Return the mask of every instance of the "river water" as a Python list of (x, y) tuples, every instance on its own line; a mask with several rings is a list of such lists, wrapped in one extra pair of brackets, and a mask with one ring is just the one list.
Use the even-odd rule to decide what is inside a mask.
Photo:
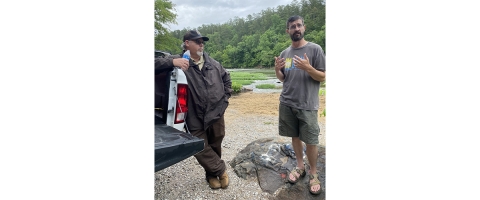
[[(282, 90), (283, 83), (281, 82), (276, 78), (275, 79), (259, 80), (257, 80), (253, 83), (252, 84), (243, 86), (244, 88), (248, 90), (252, 90), (255, 93), (280, 93)], [(278, 89), (262, 89), (256, 88), (256, 85), (260, 85), (263, 84), (274, 84)]]
[[(243, 88), (244, 88), (248, 91), (252, 91), (254, 93), (279, 93), (282, 91), (283, 83), (278, 80), (275, 76), (275, 72), (273, 68), (271, 69), (226, 69), (229, 71), (238, 71), (256, 73), (261, 73), (265, 74), (268, 78), (267, 80), (257, 80), (251, 84), (249, 85), (244, 85)], [(262, 84), (274, 84), (277, 89), (262, 89), (256, 88), (257, 85), (261, 85)]]

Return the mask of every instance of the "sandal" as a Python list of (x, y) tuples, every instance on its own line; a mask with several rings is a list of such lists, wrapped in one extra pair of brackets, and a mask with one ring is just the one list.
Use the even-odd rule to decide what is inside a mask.
[[(310, 181), (309, 179), (309, 188), (308, 188), (310, 193), (315, 195), (320, 194), (321, 190), (321, 187), (320, 182), (318, 178), (318, 174), (311, 175), (310, 173), (309, 177)], [(315, 192), (311, 190), (312, 186), (316, 186), (314, 185), (320, 185), (320, 189), (319, 190)], [(313, 183), (311, 182), (313, 179)]]
[[(297, 183), (299, 181), (300, 177), (304, 177), (306, 174), (305, 169), (299, 169), (298, 167), (294, 167), (296, 168), (292, 169), (287, 177), (288, 182), (293, 183)], [(290, 174), (294, 176), (295, 177), (295, 181), (290, 179)], [(295, 172), (300, 175), (298, 176), (296, 176), (294, 172)]]

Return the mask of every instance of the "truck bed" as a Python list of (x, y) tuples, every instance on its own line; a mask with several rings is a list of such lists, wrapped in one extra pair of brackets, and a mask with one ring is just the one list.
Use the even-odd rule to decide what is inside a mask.
[(204, 148), (204, 143), (203, 139), (200, 139), (191, 135), (191, 134), (180, 131), (172, 127), (168, 126), (164, 124), (155, 124), (155, 172), (156, 172), (170, 166), (187, 158), (203, 150)]

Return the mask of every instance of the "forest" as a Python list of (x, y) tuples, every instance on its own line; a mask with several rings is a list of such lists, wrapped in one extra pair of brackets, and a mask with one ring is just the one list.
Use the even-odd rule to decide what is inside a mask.
[(274, 56), (278, 56), (282, 50), (288, 47), (291, 43), (289, 35), (285, 32), (286, 28), (286, 21), (290, 16), (297, 15), (303, 16), (306, 28), (305, 35), (306, 40), (320, 45), (326, 53), (325, 38), (326, 27), (325, 26), (325, 0), (293, 0), (290, 4), (277, 6), (276, 8), (268, 8), (258, 13), (253, 13), (244, 18), (235, 17), (222, 24), (203, 24), (198, 27), (188, 27), (181, 30), (168, 31), (165, 27), (166, 24), (175, 22), (176, 14), (172, 12), (175, 5), (168, 0), (155, 0), (155, 49), (169, 52), (173, 54), (178, 54), (182, 52), (181, 45), (184, 33), (187, 32), (187, 28), (196, 29), (206, 36), (210, 39), (205, 46), (205, 52), (218, 61), (226, 68), (253, 68), (274, 67)]

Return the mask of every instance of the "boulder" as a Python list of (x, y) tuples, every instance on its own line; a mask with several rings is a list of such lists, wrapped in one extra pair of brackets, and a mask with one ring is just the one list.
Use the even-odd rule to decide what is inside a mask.
[[(319, 195), (313, 195), (308, 192), (308, 174), (295, 184), (291, 184), (286, 180), (290, 170), (296, 166), (296, 159), (291, 142), (286, 142), (284, 137), (278, 138), (265, 138), (254, 141), (246, 146), (244, 149), (240, 151), (230, 164), (234, 170), (238, 177), (245, 179), (257, 178), (261, 190), (275, 195), (275, 199), (325, 199), (325, 147), (318, 146), (317, 171), (321, 183), (322, 191)], [(306, 156), (306, 148), (304, 144), (304, 161), (306, 165), (306, 170), (310, 170)]]

